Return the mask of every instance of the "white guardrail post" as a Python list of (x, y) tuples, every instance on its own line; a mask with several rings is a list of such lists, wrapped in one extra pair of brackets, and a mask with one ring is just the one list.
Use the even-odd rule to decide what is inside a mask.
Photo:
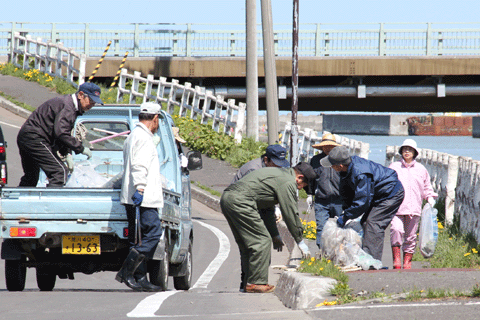
[[(147, 75), (147, 78), (141, 77), (141, 73), (135, 70), (133, 75), (129, 74), (127, 69), (122, 69), (120, 73), (118, 84), (117, 103), (122, 103), (125, 95), (128, 95), (128, 104), (135, 104), (138, 97), (145, 101), (155, 101), (159, 103), (165, 103), (169, 114), (173, 115), (175, 111), (175, 107), (178, 107), (178, 115), (182, 117), (188, 116), (192, 119), (197, 119), (200, 115), (202, 124), (207, 124), (210, 120), (212, 129), (218, 132), (222, 132), (228, 135), (233, 136), (237, 143), (240, 143), (242, 139), (243, 127), (245, 123), (246, 105), (242, 102), (237, 106), (234, 99), (230, 99), (226, 103), (222, 95), (214, 96), (212, 92), (198, 86), (193, 89), (191, 83), (186, 82), (185, 85), (181, 85), (178, 80), (172, 78), (172, 82), (168, 82), (165, 77), (161, 77), (156, 81), (152, 75)], [(130, 90), (125, 88), (128, 79), (132, 79), (132, 85)], [(140, 83), (145, 83), (146, 88), (144, 92), (139, 92)], [(152, 88), (157, 88), (156, 96), (152, 94)], [(211, 106), (213, 101), (215, 106), (212, 110)], [(180, 101), (177, 101), (177, 96), (181, 96)], [(201, 102), (203, 99), (203, 107)]]

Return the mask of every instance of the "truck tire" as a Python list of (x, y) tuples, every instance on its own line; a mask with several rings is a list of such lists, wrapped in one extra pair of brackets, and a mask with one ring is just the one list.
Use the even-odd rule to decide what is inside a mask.
[(192, 256), (192, 241), (189, 241), (189, 246), (185, 260), (183, 263), (185, 263), (186, 273), (182, 276), (174, 277), (174, 285), (175, 289), (180, 290), (189, 290), (191, 286), (192, 278), (193, 261)]
[(147, 263), (151, 264), (150, 269), (151, 270), (149, 274), (150, 276), (150, 282), (155, 285), (161, 287), (162, 291), (166, 291), (168, 288), (169, 264), (170, 257), (169, 254), (169, 247), (168, 239), (165, 240), (165, 245), (164, 260), (151, 260)]
[(51, 271), (46, 268), (37, 267), (36, 270), (36, 275), (37, 285), (41, 292), (42, 291), (52, 291), (55, 286), (57, 274)]
[(25, 259), (24, 255), (20, 260), (5, 260), (5, 273), (6, 287), (8, 291), (23, 291), (25, 287), (26, 277), (26, 266), (24, 265)]

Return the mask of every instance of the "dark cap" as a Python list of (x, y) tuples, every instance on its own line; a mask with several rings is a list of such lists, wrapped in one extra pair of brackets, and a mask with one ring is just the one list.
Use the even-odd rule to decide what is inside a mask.
[(307, 186), (304, 188), (308, 195), (309, 194), (313, 194), (312, 191), (312, 187), (314, 184), (313, 182), (319, 177), (311, 165), (305, 162), (300, 162), (293, 168), (296, 170), (300, 172), (307, 180)]
[(351, 158), (348, 149), (344, 146), (337, 146), (330, 151), (329, 155), (321, 159), (320, 162), (323, 167), (330, 167), (333, 165), (337, 165), (341, 164), (346, 165), (350, 164), (351, 160)]
[(99, 86), (93, 83), (90, 82), (86, 82), (79, 86), (78, 92), (79, 91), (80, 93), (80, 91), (89, 96), (89, 98), (93, 100), (95, 103), (103, 105), (104, 104), (103, 102), (100, 98), (101, 90)]
[(274, 145), (269, 145), (266, 149), (264, 156), (267, 156), (273, 163), (279, 167), (290, 167), (290, 164), (288, 160), (286, 160), (286, 149), (280, 145), (276, 144)]

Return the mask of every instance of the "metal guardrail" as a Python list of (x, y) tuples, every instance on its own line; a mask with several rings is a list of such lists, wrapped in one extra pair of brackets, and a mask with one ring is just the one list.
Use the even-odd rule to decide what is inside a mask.
[[(185, 85), (181, 85), (178, 80), (173, 79), (171, 83), (164, 77), (160, 77), (159, 80), (155, 80), (153, 75), (147, 75), (147, 78), (141, 77), (141, 72), (135, 71), (133, 75), (127, 73), (127, 69), (122, 69), (118, 85), (117, 103), (122, 100), (124, 95), (129, 95), (129, 104), (136, 104), (136, 98), (142, 98), (143, 102), (150, 101), (154, 101), (167, 104), (167, 112), (173, 115), (175, 106), (179, 107), (179, 116), (194, 119), (201, 116), (201, 123), (206, 124), (211, 120), (211, 125), (213, 130), (230, 135), (234, 134), (235, 139), (239, 144), (242, 140), (243, 128), (245, 124), (246, 108), (245, 103), (241, 103), (237, 106), (234, 99), (228, 99), (227, 103), (221, 95), (214, 96), (212, 92), (199, 86), (191, 87), (191, 83), (186, 82)], [(130, 89), (126, 89), (127, 79), (132, 81)], [(141, 93), (139, 88), (144, 86), (140, 84), (145, 84), (145, 90)], [(177, 100), (177, 96), (181, 96), (180, 101)]]
[[(318, 143), (322, 140), (322, 136), (318, 136), (317, 132), (311, 129), (307, 128), (300, 130), (300, 126), (298, 126), (298, 143), (297, 141), (298, 149), (299, 161), (309, 162), (313, 156), (321, 152), (321, 151), (312, 147), (314, 144)], [(350, 153), (350, 154), (359, 156), (368, 159), (368, 155), (370, 152), (369, 144), (364, 142), (351, 139), (335, 134), (336, 142), (348, 148)], [(287, 124), (282, 134), (280, 144), (289, 150), (290, 148), (291, 125)], [(325, 131), (322, 135), (326, 133)]]
[[(11, 54), (11, 62), (16, 66), (25, 70), (32, 69), (36, 69), (52, 76), (61, 78), (78, 88), (84, 81), (85, 76), (86, 56), (83, 54), (78, 54), (71, 49), (65, 48), (62, 43), (43, 42), (39, 39), (34, 40), (30, 35), (22, 36), (16, 31), (13, 40), (13, 46)], [(33, 67), (29, 66), (33, 61)], [(79, 69), (75, 68), (76, 63)], [(74, 76), (76, 79), (74, 82)]]
[[(90, 56), (101, 56), (104, 47), (110, 40), (114, 42), (109, 54), (122, 57), (125, 51), (132, 52), (134, 57), (155, 56), (174, 56), (185, 57), (208, 56), (246, 56), (245, 24), (164, 24), (130, 23), (111, 24), (103, 23), (44, 23), (22, 22), (0, 22), (0, 55), (9, 54), (15, 31), (24, 36), (29, 35), (33, 38), (50, 39), (53, 43), (61, 42), (67, 47)], [(480, 53), (480, 23), (380, 23), (358, 24), (300, 24), (298, 49), (300, 56), (427, 56), (450, 55), (471, 55)], [(275, 55), (280, 56), (291, 56), (292, 40), (292, 25), (276, 24), (274, 28)], [(258, 55), (263, 56), (262, 28), (258, 25)]]

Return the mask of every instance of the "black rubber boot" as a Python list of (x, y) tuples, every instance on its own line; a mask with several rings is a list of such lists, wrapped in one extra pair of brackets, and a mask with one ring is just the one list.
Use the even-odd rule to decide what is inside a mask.
[(118, 282), (124, 283), (130, 288), (135, 291), (142, 291), (142, 287), (135, 279), (134, 274), (136, 270), (142, 262), (144, 260), (145, 256), (132, 248), (129, 253), (122, 266), (122, 267), (117, 274), (115, 278)]
[(146, 257), (137, 269), (136, 269), (135, 273), (135, 277), (137, 284), (141, 285), (142, 291), (149, 292), (157, 292), (162, 291), (161, 287), (155, 285), (148, 281), (146, 274), (147, 266), (147, 259)]

